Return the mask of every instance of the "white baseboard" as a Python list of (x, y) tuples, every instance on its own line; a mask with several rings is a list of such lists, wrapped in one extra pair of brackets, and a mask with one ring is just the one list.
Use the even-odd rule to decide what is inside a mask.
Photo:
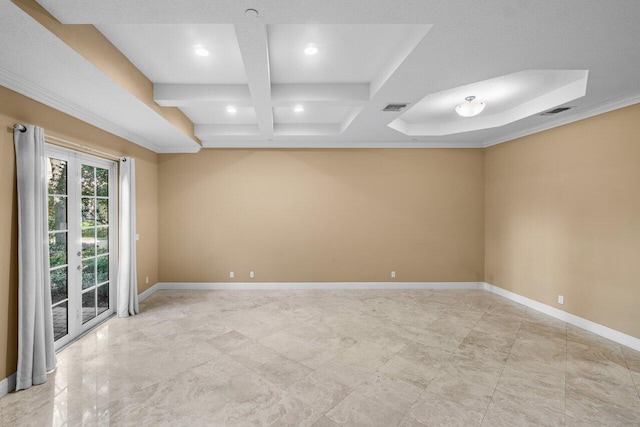
[(376, 289), (380, 290), (395, 289), (420, 289), (443, 290), (451, 289), (474, 290), (485, 290), (531, 308), (535, 310), (633, 349), (640, 352), (640, 339), (542, 303), (485, 282), (299, 282), (295, 283), (281, 282), (264, 283), (260, 282), (213, 282), (209, 283), (195, 282), (159, 282), (154, 285), (139, 295), (139, 301), (143, 301), (158, 290), (294, 290), (357, 290)]
[(13, 374), (6, 378), (2, 380), (0, 380), (0, 398), (4, 396), (8, 393), (14, 390), (15, 390), (16, 384), (16, 373), (13, 373)]
[(640, 339), (634, 337), (602, 325), (580, 317), (548, 305), (539, 302), (488, 283), (483, 283), (483, 289), (521, 304), (540, 312), (575, 326), (635, 350), (640, 351)]
[(143, 301), (154, 293), (159, 289), (159, 283), (156, 283), (149, 288), (138, 295), (138, 301), (141, 302)]
[(450, 289), (473, 290), (484, 289), (484, 282), (290, 282), (213, 282), (209, 283), (191, 282), (160, 282), (155, 285), (160, 290), (280, 290), (359, 290), (376, 289), (380, 290), (395, 289), (428, 289), (439, 290)]

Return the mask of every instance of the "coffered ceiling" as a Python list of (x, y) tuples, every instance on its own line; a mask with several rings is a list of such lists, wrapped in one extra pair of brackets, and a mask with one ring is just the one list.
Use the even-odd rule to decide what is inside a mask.
[[(358, 0), (293, 1), (115, 0), (38, 0), (38, 4), (69, 30), (83, 23), (95, 26), (110, 47), (124, 54), (119, 60), (114, 55), (94, 58), (45, 26), (25, 5), (39, 6), (32, 0), (0, 0), (0, 83), (158, 152), (193, 152), (205, 147), (484, 147), (640, 101), (640, 55), (636, 54), (640, 33), (640, 1), (569, 0), (561, 2), (502, 1)], [(113, 69), (123, 66), (120, 60), (134, 65), (152, 85), (152, 98), (143, 103), (137, 90), (113, 77)], [(459, 117), (453, 109), (470, 95), (487, 104), (483, 112), (472, 118)], [(174, 107), (193, 124), (193, 135), (179, 128), (164, 113)], [(382, 109), (389, 103), (408, 104), (402, 111), (387, 112)], [(557, 107), (573, 107), (555, 115), (539, 114)]]

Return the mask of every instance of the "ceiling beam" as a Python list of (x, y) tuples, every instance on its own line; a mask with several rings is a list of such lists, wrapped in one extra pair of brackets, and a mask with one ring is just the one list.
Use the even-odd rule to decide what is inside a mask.
[(213, 84), (209, 85), (195, 84), (154, 84), (154, 88), (153, 97), (155, 102), (162, 106), (174, 106), (178, 107), (197, 106), (213, 102), (232, 102), (239, 103), (243, 102), (249, 104), (252, 102), (249, 86), (245, 85), (217, 85)]
[(251, 135), (256, 136), (260, 134), (260, 132), (257, 125), (250, 124), (234, 125), (220, 125), (200, 124), (196, 124), (194, 130), (199, 139), (205, 140), (213, 137), (228, 136), (247, 136)]
[(275, 124), (275, 134), (278, 136), (321, 136), (340, 135), (340, 124), (318, 123), (306, 123), (304, 124)]
[(273, 115), (271, 101), (271, 89), (267, 33), (266, 25), (261, 23), (243, 23), (235, 26), (236, 34), (246, 73), (250, 92), (254, 104), (258, 126), (261, 135), (265, 138), (269, 139), (273, 137)]
[(272, 94), (272, 99), (274, 104), (293, 102), (329, 102), (352, 103), (359, 104), (370, 101), (369, 95), (370, 89), (368, 83), (345, 84), (275, 84), (271, 86)]

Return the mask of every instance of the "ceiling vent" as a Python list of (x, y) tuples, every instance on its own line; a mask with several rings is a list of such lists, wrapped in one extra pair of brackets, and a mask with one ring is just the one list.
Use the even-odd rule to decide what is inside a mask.
[(409, 105), (406, 103), (402, 103), (400, 104), (389, 104), (385, 107), (384, 107), (382, 111), (393, 112), (397, 112), (401, 111), (407, 107)]
[(568, 110), (574, 107), (559, 107), (545, 112), (540, 114), (540, 115), (544, 116), (548, 116), (557, 114)]

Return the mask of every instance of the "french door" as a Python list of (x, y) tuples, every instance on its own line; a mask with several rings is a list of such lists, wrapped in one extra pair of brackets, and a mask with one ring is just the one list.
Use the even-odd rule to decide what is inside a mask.
[(54, 146), (47, 145), (48, 211), (48, 222), (50, 265), (50, 277), (55, 345), (58, 349), (113, 314), (115, 305), (115, 293), (117, 238), (117, 163)]

